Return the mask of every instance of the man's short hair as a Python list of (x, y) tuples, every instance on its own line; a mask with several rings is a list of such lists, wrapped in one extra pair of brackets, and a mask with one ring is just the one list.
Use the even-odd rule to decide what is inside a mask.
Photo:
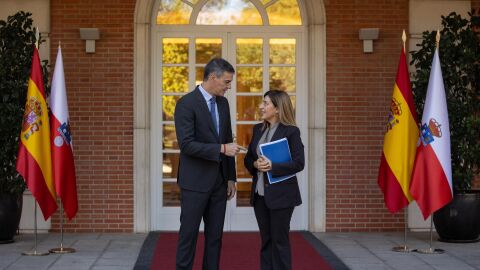
[(207, 81), (209, 76), (213, 73), (218, 77), (222, 76), (224, 72), (232, 73), (236, 73), (233, 67), (229, 62), (222, 58), (213, 58), (213, 59), (209, 61), (205, 67), (203, 81)]

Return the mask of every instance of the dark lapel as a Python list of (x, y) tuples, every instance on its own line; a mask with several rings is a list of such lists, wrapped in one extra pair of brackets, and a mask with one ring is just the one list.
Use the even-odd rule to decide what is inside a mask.
[[(253, 134), (252, 143), (255, 147), (256, 150), (256, 147), (258, 147), (259, 141), (264, 131), (263, 126), (262, 124), (261, 124), (258, 129), (258, 131)], [(255, 150), (255, 155), (256, 155), (256, 151)]]
[(227, 113), (231, 113), (227, 111), (226, 100), (226, 99), (222, 97), (218, 97), (216, 98), (217, 102), (217, 105), (219, 117), (219, 133), (220, 131), (219, 138), (220, 142), (223, 142), (226, 134), (225, 135), (226, 129), (225, 130), (226, 125)]
[(202, 116), (204, 116), (205, 121), (208, 121), (210, 129), (213, 133), (218, 140), (218, 138), (217, 133), (215, 129), (213, 121), (211, 117), (209, 109), (205, 99), (197, 85), (195, 90), (195, 94), (200, 105), (200, 108)]
[(271, 141), (275, 141), (276, 140), (281, 139), (286, 136), (284, 131), (287, 127), (281, 123), (279, 123), (277, 128), (271, 139)]

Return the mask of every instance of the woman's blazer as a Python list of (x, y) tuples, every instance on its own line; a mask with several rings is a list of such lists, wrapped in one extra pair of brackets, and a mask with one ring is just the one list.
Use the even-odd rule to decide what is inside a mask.
[[(273, 163), (271, 172), (274, 177), (286, 175), (295, 174), (303, 170), (305, 161), (304, 154), (304, 146), (301, 140), (300, 131), (298, 127), (294, 126), (288, 126), (280, 123), (271, 139), (273, 141), (284, 138), (287, 138), (292, 158), (290, 162), (277, 163)], [(269, 184), (267, 174), (264, 172), (264, 197), (266, 205), (270, 209), (279, 209), (297, 206), (302, 203), (296, 175), (284, 181), (273, 184)], [(244, 165), (252, 176), (252, 183), (250, 203), (253, 207), (255, 198), (254, 194), (258, 178), (257, 173), (257, 169), (252, 165), (258, 158), (256, 149), (263, 132), (263, 122), (254, 126), (252, 139), (248, 147), (248, 151), (244, 160)]]

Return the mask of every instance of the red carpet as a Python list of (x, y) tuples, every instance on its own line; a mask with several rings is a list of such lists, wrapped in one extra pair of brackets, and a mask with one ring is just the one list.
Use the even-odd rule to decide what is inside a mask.
[[(259, 269), (259, 260), (260, 238), (258, 232), (228, 232), (223, 234), (222, 251), (220, 266), (220, 270), (250, 270)], [(328, 263), (306, 240), (301, 233), (295, 232), (290, 234), (290, 239), (292, 247), (293, 270), (329, 270), (333, 269)], [(175, 269), (175, 257), (178, 234), (163, 232), (158, 237), (152, 259), (151, 266), (151, 270), (170, 270)], [(195, 260), (193, 270), (200, 270), (202, 265), (204, 236), (201, 233), (197, 243)]]

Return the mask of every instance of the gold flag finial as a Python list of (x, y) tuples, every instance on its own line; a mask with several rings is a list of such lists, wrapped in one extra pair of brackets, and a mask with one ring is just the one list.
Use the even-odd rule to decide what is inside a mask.
[(405, 52), (405, 46), (407, 37), (406, 36), (405, 29), (403, 29), (402, 38), (403, 44), (403, 48)]
[(40, 34), (38, 28), (39, 27), (35, 27), (35, 39), (36, 37), (35, 44), (36, 48), (38, 49)]
[(436, 47), (439, 48), (440, 36), (440, 32), (437, 28), (436, 41)]

